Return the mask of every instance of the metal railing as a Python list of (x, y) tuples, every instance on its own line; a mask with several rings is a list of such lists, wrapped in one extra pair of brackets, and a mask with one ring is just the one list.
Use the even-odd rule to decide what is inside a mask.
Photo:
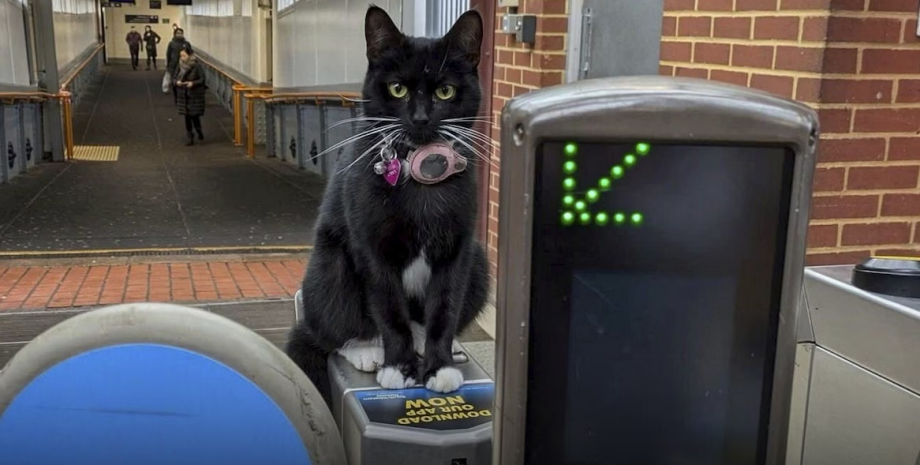
[(7, 182), (31, 169), (41, 158), (43, 144), (42, 117), (42, 102), (54, 96), (45, 93), (28, 91), (20, 93), (6, 92), (0, 93), (0, 184)]
[(67, 160), (72, 160), (74, 156), (73, 107), (83, 97), (83, 92), (96, 74), (101, 64), (102, 58), (100, 53), (105, 47), (105, 43), (99, 43), (87, 56), (82, 62), (70, 70), (62, 81), (58, 95), (61, 102), (61, 108), (65, 151)]
[[(319, 91), (317, 92), (283, 93), (263, 95), (268, 113), (269, 128), (266, 146), (268, 155), (273, 156), (307, 171), (326, 176), (331, 172), (335, 161), (343, 149), (334, 154), (326, 154), (320, 159), (319, 154), (355, 133), (358, 123), (354, 121), (349, 124), (340, 124), (343, 120), (356, 118), (358, 110), (356, 103), (361, 94), (353, 92), (337, 92)], [(250, 146), (247, 152), (253, 157), (254, 147)]]
[(73, 114), (73, 107), (93, 78), (101, 64), (101, 52), (105, 45), (101, 43), (86, 53), (86, 57), (67, 73), (57, 93), (35, 91), (0, 92), (0, 102), (3, 112), (0, 116), (0, 140), (3, 146), (0, 168), (0, 181), (5, 182), (26, 171), (37, 163), (40, 158), (35, 153), (42, 154), (44, 150), (42, 115), (42, 103), (56, 99), (61, 105), (62, 133), (66, 160), (72, 160), (74, 155)]
[[(233, 141), (236, 146), (246, 146), (246, 156), (254, 159), (258, 143), (264, 143), (268, 156), (276, 156), (301, 168), (323, 175), (330, 170), (334, 156), (327, 156), (320, 160), (315, 155), (354, 133), (354, 125), (340, 125), (332, 127), (335, 123), (348, 118), (354, 118), (357, 113), (355, 102), (361, 96), (358, 92), (313, 91), (309, 92), (290, 92), (269, 87), (249, 85), (228, 72), (214, 61), (199, 55), (199, 60), (207, 66), (208, 84), (220, 103), (233, 114)], [(304, 141), (313, 140), (309, 152), (300, 153), (295, 151), (293, 156), (285, 156), (283, 151), (278, 150), (277, 142), (290, 134), (294, 138), (294, 146), (302, 146)], [(286, 120), (285, 116), (291, 114), (293, 109), (294, 120)], [(288, 129), (279, 134), (279, 129), (283, 126)]]
[(246, 138), (254, 144), (256, 139), (258, 123), (256, 119), (257, 110), (252, 102), (254, 98), (246, 97), (250, 95), (256, 96), (271, 92), (273, 88), (247, 84), (241, 79), (229, 73), (214, 60), (204, 57), (199, 52), (198, 57), (200, 62), (206, 66), (206, 81), (210, 89), (221, 104), (233, 114), (234, 145), (243, 146), (244, 135), (243, 121), (246, 120)]

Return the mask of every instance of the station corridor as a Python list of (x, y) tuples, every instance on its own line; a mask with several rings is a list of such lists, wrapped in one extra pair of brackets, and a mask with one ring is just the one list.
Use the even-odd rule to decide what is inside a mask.
[(324, 179), (268, 158), (251, 160), (232, 141), (232, 116), (209, 95), (206, 115), (202, 118), (205, 141), (187, 148), (184, 125), (173, 104), (173, 96), (160, 91), (161, 73), (136, 71), (125, 65), (106, 65), (74, 110), (75, 160), (65, 163), (43, 163), (0, 187), (0, 297), (0, 366), (27, 341), (62, 319), (94, 307), (129, 302), (155, 301), (198, 305), (210, 309), (215, 302), (223, 302), (220, 311), (256, 330), (280, 345), (293, 319), (291, 298), (300, 284)]
[(0, 187), (5, 201), (0, 204), (0, 250), (5, 258), (29, 256), (71, 256), (80, 252), (90, 255), (140, 249), (145, 253), (219, 250), (303, 251), (308, 244), (324, 182), (322, 178), (267, 159), (249, 160), (242, 149), (232, 144), (232, 116), (208, 94), (208, 107), (202, 120), (205, 140), (187, 148), (184, 123), (174, 107), (172, 94), (163, 94), (160, 87), (161, 73), (132, 70), (128, 65), (107, 65), (74, 111), (75, 160), (71, 163), (42, 164), (14, 182)]

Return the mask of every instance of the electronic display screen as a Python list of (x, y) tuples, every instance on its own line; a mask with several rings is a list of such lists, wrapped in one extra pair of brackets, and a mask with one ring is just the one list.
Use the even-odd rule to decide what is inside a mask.
[(527, 465), (756, 465), (764, 461), (782, 277), (795, 153), (782, 147), (690, 146), (641, 141), (618, 144), (561, 141), (545, 143), (538, 149), (535, 179), (526, 443)]

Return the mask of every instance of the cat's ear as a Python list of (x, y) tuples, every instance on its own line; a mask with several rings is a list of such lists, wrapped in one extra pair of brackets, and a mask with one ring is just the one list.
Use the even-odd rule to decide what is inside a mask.
[(479, 65), (483, 35), (483, 23), (481, 15), (476, 10), (469, 10), (459, 17), (450, 30), (443, 38), (447, 42), (451, 54), (456, 54), (461, 57), (469, 64), (475, 67)]
[(389, 16), (386, 11), (376, 6), (372, 6), (367, 10), (365, 22), (365, 34), (367, 46), (367, 56), (370, 61), (374, 61), (379, 57), (381, 53), (387, 49), (398, 46), (402, 38), (402, 34)]

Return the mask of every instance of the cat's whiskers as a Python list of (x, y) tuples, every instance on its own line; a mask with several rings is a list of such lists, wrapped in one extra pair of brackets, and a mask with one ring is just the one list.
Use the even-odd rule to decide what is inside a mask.
[[(350, 164), (338, 172), (337, 174), (341, 174), (347, 171), (365, 157), (372, 153), (373, 150), (381, 146), (381, 144), (392, 144), (392, 140), (398, 136), (404, 131), (401, 129), (397, 129), (384, 135), (380, 140), (373, 144), (359, 156), (354, 159)], [(371, 157), (372, 162), (376, 157)]]
[(442, 128), (456, 134), (463, 136), (471, 141), (475, 142), (479, 145), (484, 146), (484, 151), (489, 151), (497, 149), (495, 142), (490, 138), (481, 133), (481, 132), (455, 125), (443, 125)]
[(339, 126), (345, 124), (359, 122), (357, 123), (366, 122), (373, 122), (376, 124), (382, 122), (395, 122), (400, 121), (396, 118), (386, 117), (365, 117), (361, 116), (363, 117), (358, 117), (341, 120), (327, 127), (326, 132), (330, 131), (331, 129)]
[(486, 146), (490, 150), (498, 148), (493, 140), (484, 134), (478, 131), (454, 125), (445, 125), (444, 128), (465, 136)]
[(483, 116), (473, 116), (475, 117), (454, 118), (442, 120), (442, 123), (450, 123), (461, 124), (468, 123), (472, 125), (476, 124), (481, 123), (485, 125), (489, 128), (498, 128), (491, 117)]
[[(488, 150), (482, 150), (481, 146), (478, 150), (469, 144), (474, 144), (479, 145), (477, 142), (467, 138), (467, 137), (457, 133), (451, 132), (450, 128), (446, 128), (446, 127), (438, 130), (439, 134), (446, 139), (455, 141), (466, 147), (478, 157), (478, 158), (494, 167), (498, 167), (491, 160), (491, 159), (482, 153)], [(471, 163), (475, 163), (475, 161), (471, 161)]]
[(363, 103), (370, 102), (373, 100), (365, 99), (356, 99), (343, 96), (340, 95), (339, 97), (346, 101), (358, 103)]
[(312, 157), (308, 160), (313, 160), (347, 145), (354, 143), (361, 139), (371, 136), (389, 131), (399, 127), (399, 124), (389, 124), (384, 126), (371, 129), (361, 132), (346, 139), (332, 146)]

